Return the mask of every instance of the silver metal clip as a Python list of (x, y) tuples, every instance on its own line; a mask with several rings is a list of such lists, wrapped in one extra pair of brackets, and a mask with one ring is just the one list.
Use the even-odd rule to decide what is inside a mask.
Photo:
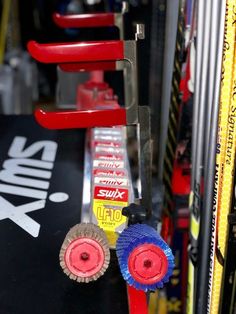
[(145, 25), (143, 24), (137, 24), (136, 27), (135, 40), (137, 41), (139, 39), (145, 39)]
[(123, 14), (127, 13), (129, 10), (129, 6), (128, 2), (124, 1), (122, 2), (122, 6), (121, 13)]

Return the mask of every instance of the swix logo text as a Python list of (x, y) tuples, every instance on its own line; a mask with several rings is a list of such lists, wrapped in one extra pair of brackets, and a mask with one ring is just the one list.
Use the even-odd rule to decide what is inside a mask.
[[(57, 150), (57, 143), (50, 141), (38, 141), (25, 148), (27, 140), (25, 137), (16, 136), (13, 140), (8, 152), (9, 159), (5, 160), (2, 165), (2, 169), (0, 172), (0, 220), (9, 219), (34, 237), (38, 237), (40, 226), (37, 222), (27, 215), (27, 213), (45, 208), (46, 200), (48, 195), (49, 181), (51, 177)], [(16, 206), (3, 197), (1, 193), (8, 195), (22, 196), (20, 197), (35, 199), (35, 201)], [(68, 199), (68, 195), (64, 193), (54, 193), (49, 196), (50, 200), (54, 202), (60, 202)], [(33, 159), (34, 155), (40, 156), (40, 159)]]
[(127, 201), (128, 191), (127, 189), (115, 188), (107, 188), (95, 187), (95, 198), (103, 199), (107, 199), (119, 201)]
[(98, 196), (103, 196), (107, 198), (119, 199), (123, 199), (122, 198), (125, 192), (120, 192), (117, 188), (115, 191), (103, 190), (101, 189), (98, 194)]
[(124, 168), (124, 161), (109, 161), (111, 162), (107, 161), (107, 162), (105, 161), (95, 160), (93, 161), (93, 165), (94, 167), (109, 168)]
[(97, 184), (103, 184), (109, 186), (109, 185), (112, 186), (112, 185), (117, 186), (127, 186), (128, 184), (128, 180), (126, 179), (120, 178), (122, 179), (115, 179), (107, 177), (95, 177), (94, 179), (94, 183)]
[(110, 185), (122, 185), (123, 182), (115, 180), (101, 180), (100, 183)]
[(103, 170), (95, 169), (93, 171), (93, 175), (96, 176), (113, 176), (122, 177), (126, 176), (126, 175), (125, 171), (108, 170)]

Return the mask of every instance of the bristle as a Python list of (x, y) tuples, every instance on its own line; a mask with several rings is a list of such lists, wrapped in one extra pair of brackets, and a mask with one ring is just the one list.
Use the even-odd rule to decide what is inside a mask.
[[(82, 223), (76, 225), (70, 229), (65, 238), (61, 248), (60, 255), (59, 253), (60, 264), (64, 272), (69, 278), (78, 282), (83, 282), (87, 283), (96, 280), (103, 275), (108, 267), (110, 260), (110, 256), (109, 245), (105, 234), (103, 230), (97, 226), (91, 223)], [(104, 253), (104, 261), (102, 266), (96, 274), (86, 277), (80, 277), (72, 273), (68, 268), (65, 262), (65, 255), (68, 248), (71, 243), (76, 240), (81, 238), (85, 240), (90, 239), (95, 240), (101, 247)]]
[[(151, 227), (147, 225), (141, 224), (135, 224), (125, 229), (117, 240), (116, 251), (122, 275), (129, 285), (133, 286), (137, 289), (146, 291), (150, 290), (152, 291), (163, 287), (163, 283), (168, 282), (169, 278), (172, 273), (174, 266), (174, 258), (170, 249), (158, 233)], [(133, 278), (130, 272), (128, 262), (130, 255), (138, 246), (143, 245), (145, 246), (145, 244), (151, 244), (157, 247), (162, 250), (166, 257), (168, 262), (168, 268), (166, 273), (161, 280), (151, 284), (147, 284), (138, 282)]]

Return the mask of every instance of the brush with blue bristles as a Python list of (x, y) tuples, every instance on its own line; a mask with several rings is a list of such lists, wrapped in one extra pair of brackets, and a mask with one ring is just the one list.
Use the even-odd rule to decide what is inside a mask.
[(148, 291), (153, 291), (159, 288), (162, 288), (164, 283), (168, 282), (169, 278), (172, 274), (174, 266), (174, 258), (171, 250), (155, 229), (145, 224), (135, 224), (130, 226), (122, 232), (117, 241), (116, 247), (116, 251), (122, 275), (129, 285), (139, 290)]

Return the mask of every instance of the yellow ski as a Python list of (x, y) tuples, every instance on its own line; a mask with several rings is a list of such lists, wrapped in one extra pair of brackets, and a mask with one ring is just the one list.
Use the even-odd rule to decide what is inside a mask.
[(234, 92), (236, 75), (235, 66), (235, 57), (236, 5), (234, 0), (228, 0), (226, 6), (226, 16), (225, 23), (224, 44), (221, 85), (220, 106), (218, 124), (218, 135), (216, 161), (216, 172), (215, 181), (214, 200), (216, 204), (216, 210), (213, 210), (213, 215), (212, 226), (215, 231), (212, 235), (212, 239), (216, 246), (216, 252), (212, 257), (211, 264), (213, 268), (212, 279), (212, 287), (210, 305), (210, 314), (218, 314), (219, 307), (223, 268), (220, 256), (224, 255), (227, 233), (227, 217), (231, 207), (231, 201), (233, 182), (234, 167), (236, 136), (236, 129), (235, 124), (236, 114), (236, 99)]

